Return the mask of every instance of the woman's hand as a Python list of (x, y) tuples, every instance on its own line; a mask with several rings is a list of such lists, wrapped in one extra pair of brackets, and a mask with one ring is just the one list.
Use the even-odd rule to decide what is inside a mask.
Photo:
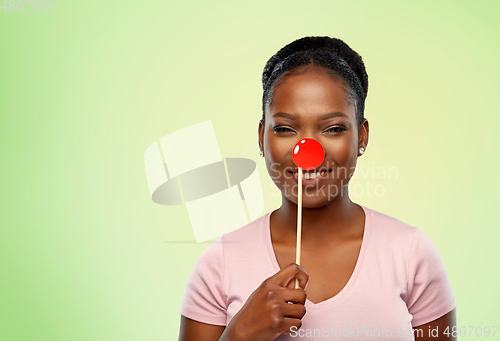
[[(274, 275), (268, 278), (252, 293), (243, 306), (232, 319), (221, 336), (220, 340), (229, 341), (267, 341), (274, 340), (283, 333), (290, 333), (290, 328), (294, 326), (298, 328), (302, 325), (301, 319), (305, 313), (305, 303), (306, 297), (305, 288), (309, 277), (305, 270), (295, 263), (291, 263)], [(300, 288), (295, 290), (295, 278), (299, 279)]]

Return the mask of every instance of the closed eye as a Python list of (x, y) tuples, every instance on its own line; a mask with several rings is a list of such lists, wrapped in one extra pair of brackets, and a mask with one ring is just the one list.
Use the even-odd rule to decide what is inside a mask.
[[(334, 126), (327, 130), (327, 132), (338, 133), (339, 133), (343, 132), (347, 130), (347, 128), (343, 126)], [(276, 127), (272, 130), (277, 133), (284, 133), (293, 132), (293, 130), (289, 128), (285, 127)]]
[(292, 132), (292, 130), (288, 128), (284, 127), (276, 127), (273, 129), (276, 133), (285, 132)]
[(343, 132), (347, 130), (347, 128), (343, 126), (334, 126), (327, 130), (329, 132)]

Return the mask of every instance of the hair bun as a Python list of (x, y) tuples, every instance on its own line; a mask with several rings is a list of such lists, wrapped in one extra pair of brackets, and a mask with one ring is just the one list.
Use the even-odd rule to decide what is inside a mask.
[(349, 65), (359, 80), (366, 99), (368, 88), (368, 78), (362, 58), (358, 53), (353, 50), (343, 41), (339, 39), (326, 36), (309, 36), (295, 40), (281, 49), (269, 60), (264, 69), (262, 77), (262, 83), (264, 87), (277, 64), (288, 57), (298, 52), (313, 50), (315, 51), (322, 50), (332, 53), (341, 58)]

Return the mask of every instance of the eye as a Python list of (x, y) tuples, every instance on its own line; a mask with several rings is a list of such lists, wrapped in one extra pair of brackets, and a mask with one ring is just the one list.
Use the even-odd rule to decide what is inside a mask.
[(273, 132), (278, 133), (286, 133), (291, 132), (293, 131), (289, 128), (285, 127), (276, 127), (272, 129), (275, 131)]
[(346, 127), (342, 126), (338, 125), (340, 126), (335, 126), (330, 128), (326, 131), (331, 132), (337, 133), (338, 132), (340, 133), (346, 131), (347, 129)]

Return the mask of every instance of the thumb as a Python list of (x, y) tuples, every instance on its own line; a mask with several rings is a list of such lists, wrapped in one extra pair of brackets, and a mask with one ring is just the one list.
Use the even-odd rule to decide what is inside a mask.
[(305, 289), (307, 285), (309, 277), (307, 273), (304, 268), (299, 265), (295, 263), (291, 263), (281, 271), (276, 279), (277, 279), (279, 285), (283, 287), (290, 288), (295, 288), (296, 278), (299, 282), (299, 286), (303, 289)]

